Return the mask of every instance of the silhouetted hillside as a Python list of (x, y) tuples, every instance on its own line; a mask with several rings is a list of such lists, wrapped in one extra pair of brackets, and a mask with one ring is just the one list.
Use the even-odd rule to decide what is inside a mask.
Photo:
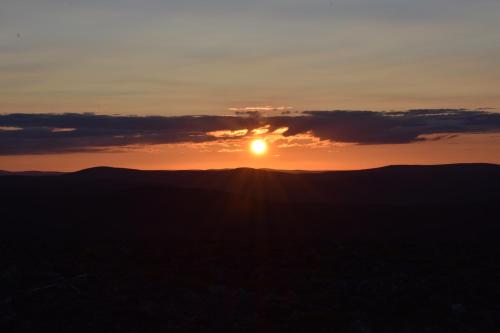
[(136, 187), (179, 188), (214, 190), (241, 195), (256, 199), (277, 202), (306, 202), (310, 203), (327, 202), (335, 204), (408, 204), (421, 203), (452, 204), (478, 202), (492, 202), (500, 199), (500, 166), (485, 164), (460, 164), (455, 165), (425, 166), (392, 166), (375, 169), (356, 171), (313, 172), (293, 173), (268, 170), (243, 169), (202, 171), (146, 171), (100, 167), (63, 175), (59, 178), (36, 179), (2, 178), (2, 185), (12, 193), (29, 191), (37, 183), (54, 190), (72, 188), (72, 191), (84, 191), (88, 189), (113, 190), (124, 189), (132, 189)]
[[(203, 171), (145, 171), (99, 167), (56, 176), (7, 176), (0, 178), (2, 190), (0, 197), (7, 207), (3, 215), (19, 220), (14, 224), (3, 223), (2, 228), (22, 229), (27, 234), (57, 226), (69, 231), (84, 229), (95, 237), (116, 233), (116, 225), (120, 225), (119, 232), (129, 231), (129, 236), (137, 234), (131, 231), (140, 228), (142, 233), (158, 234), (164, 237), (174, 233), (204, 237), (214, 231), (221, 238), (244, 238), (253, 233), (252, 229), (258, 223), (276, 226), (267, 231), (277, 237), (292, 237), (284, 231), (299, 230), (294, 237), (340, 237), (345, 234), (358, 237), (432, 237), (472, 236), (480, 231), (485, 237), (494, 225), (489, 223), (492, 212), (500, 200), (500, 167), (495, 165), (445, 165), (441, 166), (394, 166), (370, 170), (312, 173), (288, 173), (276, 171), (247, 169)], [(40, 219), (44, 222), (26, 228), (20, 220), (30, 223)], [(71, 224), (66, 221), (69, 215)]]
[(231, 332), (278, 331), (307, 332), (322, 330), (344, 332), (461, 332), (494, 331), (500, 323), (499, 240), (500, 165), (473, 164), (434, 166), (394, 166), (370, 170), (331, 172), (287, 172), (246, 169), (201, 171), (144, 171), (101, 167), (52, 176), (14, 175), (0, 177), (2, 212), (0, 226), (0, 329), (6, 332), (87, 331), (130, 332)]
[(76, 176), (91, 177), (97, 179), (107, 178), (134, 185), (139, 183), (182, 188), (191, 188), (214, 189), (244, 195), (257, 199), (277, 201), (350, 203), (383, 203), (387, 204), (410, 203), (439, 203), (478, 202), (497, 200), (500, 196), (500, 166), (483, 164), (420, 166), (393, 166), (370, 170), (314, 173), (291, 173), (265, 170), (241, 169), (217, 171), (177, 171), (153, 172), (103, 168), (90, 169), (66, 176), (70, 178)]

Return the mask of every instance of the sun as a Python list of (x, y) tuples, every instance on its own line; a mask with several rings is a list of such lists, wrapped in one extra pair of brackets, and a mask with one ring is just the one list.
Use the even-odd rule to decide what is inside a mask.
[(262, 155), (267, 152), (268, 147), (266, 142), (265, 141), (265, 140), (260, 139), (256, 139), (251, 142), (250, 147), (251, 152), (256, 155)]

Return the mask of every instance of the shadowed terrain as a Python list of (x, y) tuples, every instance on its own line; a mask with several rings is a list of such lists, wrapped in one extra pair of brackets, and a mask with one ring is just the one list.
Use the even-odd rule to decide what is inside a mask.
[(0, 330), (8, 332), (66, 331), (151, 332), (271, 331), (406, 332), (464, 332), (491, 331), (500, 324), (499, 239), (500, 166), (483, 164), (431, 166), (393, 166), (371, 170), (332, 172), (288, 172), (247, 169), (200, 171), (143, 171), (100, 167), (64, 174), (6, 174), (0, 177), (2, 207), (0, 229)]

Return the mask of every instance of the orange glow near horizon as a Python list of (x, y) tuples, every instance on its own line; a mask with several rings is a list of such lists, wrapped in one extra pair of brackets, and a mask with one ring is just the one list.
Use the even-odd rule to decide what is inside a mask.
[[(436, 164), (459, 163), (500, 163), (500, 155), (498, 149), (500, 142), (500, 135), (494, 133), (462, 135), (444, 140), (430, 140), (408, 144), (366, 145), (340, 144), (334, 142), (322, 141), (310, 135), (283, 136), (269, 133), (261, 137), (245, 138), (235, 138), (204, 143), (193, 143), (158, 145), (139, 145), (131, 147), (116, 147), (112, 149), (95, 152), (83, 152), (29, 155), (0, 156), (0, 170), (19, 171), (33, 170), (44, 171), (74, 171), (96, 166), (106, 166), (150, 170), (220, 169), (244, 167), (289, 170), (342, 170), (363, 169), (396, 164)], [(254, 140), (264, 140), (268, 146), (267, 154), (255, 155), (251, 150), (251, 145)]]

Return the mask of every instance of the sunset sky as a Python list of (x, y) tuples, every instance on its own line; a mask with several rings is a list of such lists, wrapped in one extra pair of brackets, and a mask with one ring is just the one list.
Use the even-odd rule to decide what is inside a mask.
[[(99, 165), (152, 169), (197, 169), (247, 167), (287, 169), (357, 169), (393, 164), (425, 164), (471, 162), (500, 163), (500, 0), (171, 0), (5, 0), (0, 2), (0, 170), (54, 170), (69, 171)], [(251, 141), (262, 138), (269, 146), (263, 155), (250, 152)]]

